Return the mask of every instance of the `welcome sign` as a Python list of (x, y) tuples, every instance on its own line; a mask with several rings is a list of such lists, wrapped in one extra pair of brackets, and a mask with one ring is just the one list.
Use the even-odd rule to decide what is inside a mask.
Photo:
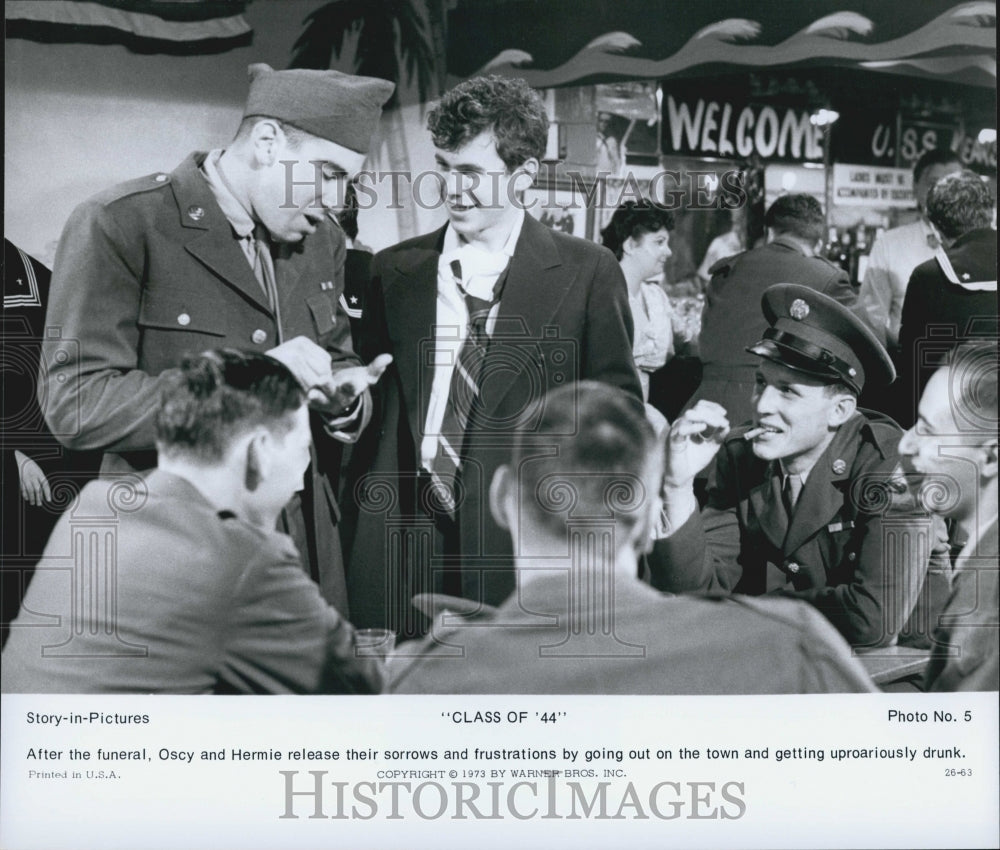
[(765, 159), (796, 161), (821, 161), (823, 157), (822, 130), (810, 123), (810, 111), (802, 108), (701, 98), (682, 98), (665, 92), (664, 103), (663, 153), (745, 159), (755, 154)]

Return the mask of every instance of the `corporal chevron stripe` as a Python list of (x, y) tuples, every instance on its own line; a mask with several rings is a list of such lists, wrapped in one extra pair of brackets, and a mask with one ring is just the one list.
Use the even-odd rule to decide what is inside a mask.
[(192, 53), (217, 52), (250, 43), (252, 30), (242, 15), (248, 0), (71, 0), (7, 0), (5, 7), (6, 37), (27, 39), (45, 42), (121, 43), (138, 52)]

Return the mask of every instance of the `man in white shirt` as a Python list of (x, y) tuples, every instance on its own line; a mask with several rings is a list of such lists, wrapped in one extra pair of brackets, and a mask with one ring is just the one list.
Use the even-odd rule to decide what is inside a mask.
[(891, 351), (898, 345), (902, 308), (907, 285), (914, 269), (922, 263), (933, 258), (940, 244), (940, 236), (924, 214), (924, 207), (929, 189), (942, 177), (961, 170), (961, 164), (952, 150), (932, 149), (925, 152), (916, 162), (913, 172), (913, 187), (920, 218), (916, 221), (884, 232), (874, 243), (859, 296), (860, 305), (881, 342)]
[(395, 359), (381, 393), (381, 421), (370, 432), (377, 445), (360, 447), (355, 456), (373, 458), (353, 491), (358, 512), (348, 569), (353, 621), (363, 626), (388, 626), (405, 637), (420, 634), (427, 626), (409, 606), (413, 594), (435, 590), (496, 604), (513, 590), (512, 541), (488, 513), (486, 494), (494, 469), (508, 459), (513, 436), (534, 426), (527, 413), (550, 388), (586, 377), (624, 388), (640, 403), (641, 391), (632, 358), (632, 326), (624, 278), (613, 254), (598, 245), (548, 229), (525, 212), (521, 195), (535, 180), (546, 145), (548, 121), (541, 97), (520, 80), (488, 77), (471, 79), (446, 94), (428, 116), (448, 224), (437, 231), (388, 248), (375, 258), (361, 334), (361, 354), (389, 352)]

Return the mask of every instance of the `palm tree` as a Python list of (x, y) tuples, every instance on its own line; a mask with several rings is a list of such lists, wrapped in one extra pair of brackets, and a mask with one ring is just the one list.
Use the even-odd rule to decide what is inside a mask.
[[(334, 58), (340, 59), (350, 44), (354, 45), (353, 70), (358, 74), (386, 79), (397, 84), (397, 90), (388, 104), (387, 116), (389, 127), (384, 135), (390, 167), (393, 171), (407, 171), (410, 165), (399, 110), (391, 108), (399, 105), (399, 86), (415, 84), (422, 103), (440, 91), (445, 77), (444, 30), (447, 9), (455, 0), (332, 0), (307, 15), (303, 32), (294, 44), (291, 68), (328, 69)], [(404, 204), (397, 214), (402, 238), (415, 235), (416, 217), (412, 204)]]
[(293, 47), (292, 68), (328, 69), (334, 57), (339, 59), (348, 44), (357, 38), (353, 70), (358, 74), (386, 79), (398, 84), (415, 82), (422, 101), (430, 94), (437, 69), (437, 60), (430, 32), (427, 3), (417, 0), (333, 0), (310, 13), (305, 20), (305, 28)]

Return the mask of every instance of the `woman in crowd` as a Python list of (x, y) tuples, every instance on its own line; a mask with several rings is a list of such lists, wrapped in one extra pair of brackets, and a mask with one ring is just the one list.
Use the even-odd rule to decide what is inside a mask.
[(633, 354), (642, 384), (644, 400), (648, 401), (650, 374), (663, 366), (673, 353), (672, 309), (667, 295), (658, 282), (649, 279), (662, 274), (665, 261), (670, 257), (669, 234), (674, 225), (673, 213), (643, 200), (625, 202), (614, 213), (608, 225), (602, 232), (602, 241), (618, 258), (627, 283), (634, 328)]

